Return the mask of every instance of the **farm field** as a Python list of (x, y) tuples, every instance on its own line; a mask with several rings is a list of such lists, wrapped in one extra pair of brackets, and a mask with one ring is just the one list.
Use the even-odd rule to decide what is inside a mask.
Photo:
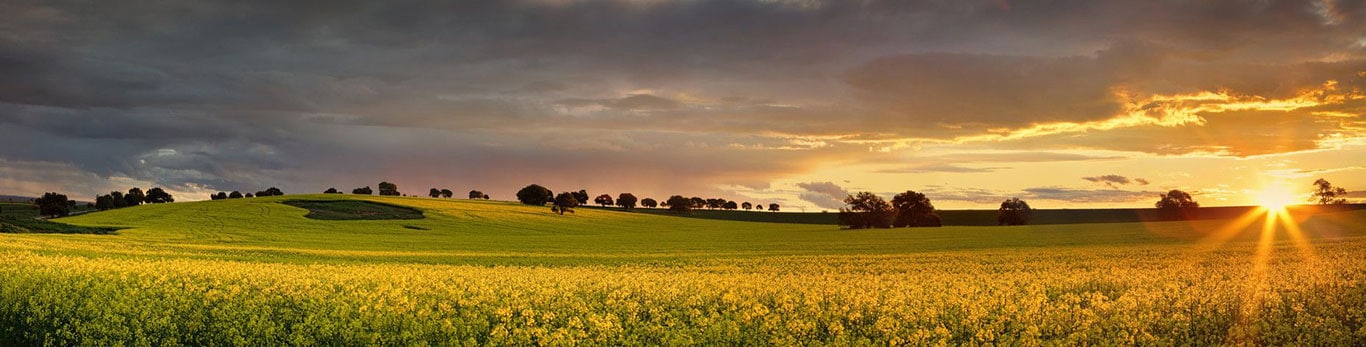
[[(1232, 220), (911, 229), (841, 230), (829, 225), (742, 222), (593, 209), (560, 216), (544, 208), (502, 202), (338, 195), (303, 195), (142, 206), (58, 219), (78, 226), (123, 228), (115, 235), (0, 234), (0, 344), (131, 345), (489, 345), (829, 344), (844, 345), (1003, 344), (1257, 344), (1352, 345), (1366, 341), (1366, 225), (1366, 210), (1294, 216), (1294, 223), (1268, 223), (1261, 214)], [(333, 199), (362, 200), (419, 209), (423, 219), (363, 220), (318, 220), (304, 217), (309, 211), (281, 201)]]

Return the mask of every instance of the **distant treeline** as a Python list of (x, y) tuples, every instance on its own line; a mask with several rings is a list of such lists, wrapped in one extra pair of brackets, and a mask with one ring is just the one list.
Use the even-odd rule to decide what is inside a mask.
[[(987, 225), (982, 211), (954, 211), (943, 217), (925, 194), (909, 190), (894, 196), (890, 202), (871, 192), (860, 192), (844, 198), (845, 206), (834, 217), (834, 223), (850, 229), (941, 226), (947, 223), (955, 225)], [(1188, 192), (1172, 190), (1160, 195), (1154, 210), (1132, 209), (1097, 210), (1052, 210), (1039, 217), (1027, 202), (1018, 198), (1006, 198), (995, 212), (995, 225), (1025, 225), (1043, 217), (1045, 224), (1061, 223), (1167, 220), (1221, 218), (1239, 208), (1201, 208)], [(592, 203), (605, 207), (614, 206), (629, 210), (638, 207), (652, 208), (663, 207), (674, 212), (686, 212), (703, 209), (716, 210), (750, 210), (779, 212), (781, 206), (776, 203), (741, 202), (720, 198), (686, 197), (682, 195), (673, 195), (663, 201), (647, 198), (640, 199), (631, 193), (620, 193), (615, 198), (609, 194), (601, 194), (591, 199)], [(588, 204), (591, 196), (585, 189), (556, 193), (539, 184), (529, 184), (516, 193), (517, 200), (523, 204), (543, 206), (549, 203), (556, 214), (573, 213), (575, 207)], [(156, 187), (145, 192), (134, 186), (125, 193), (116, 191), (96, 197), (92, 207), (100, 211), (140, 205), (175, 202), (174, 198), (162, 188)], [(43, 216), (59, 217), (68, 215), (77, 204), (62, 193), (49, 192), (33, 201)], [(1321, 205), (1343, 205), (1348, 191), (1321, 178), (1312, 183), (1315, 188), (1309, 200)], [(283, 191), (274, 186), (254, 193), (220, 192), (209, 195), (212, 200), (232, 199), (284, 195)], [(403, 196), (396, 184), (384, 181), (377, 184), (380, 196)], [(453, 198), (455, 193), (451, 189), (431, 188), (427, 196), (434, 198)], [(470, 199), (490, 199), (489, 195), (477, 190), (470, 190), (466, 196)], [(368, 186), (351, 190), (353, 194), (370, 195), (375, 191)], [(337, 188), (328, 188), (324, 194), (342, 194)], [(803, 218), (803, 221), (824, 219)]]
[[(764, 205), (759, 203), (745, 202), (741, 203), (720, 198), (685, 197), (681, 195), (674, 195), (662, 202), (650, 198), (638, 199), (633, 193), (620, 193), (615, 199), (609, 194), (601, 194), (592, 199), (593, 203), (604, 207), (615, 206), (629, 210), (638, 206), (648, 208), (665, 207), (672, 211), (687, 212), (695, 209), (748, 210), (764, 210)], [(572, 213), (575, 207), (588, 204), (590, 194), (585, 190), (564, 192), (557, 194), (545, 187), (538, 184), (531, 184), (518, 191), (516, 195), (519, 202), (529, 205), (543, 206), (547, 204), (552, 204), (552, 211), (562, 214), (567, 212)], [(780, 205), (776, 203), (771, 203), (767, 205), (769, 211), (776, 212), (780, 210)]]

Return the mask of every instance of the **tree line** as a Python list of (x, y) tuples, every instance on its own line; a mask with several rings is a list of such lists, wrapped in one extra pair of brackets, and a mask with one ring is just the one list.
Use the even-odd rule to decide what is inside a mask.
[[(686, 198), (680, 195), (675, 195), (662, 202), (649, 198), (640, 199), (631, 193), (621, 193), (614, 198), (609, 194), (602, 194), (593, 198), (593, 203), (605, 207), (614, 206), (626, 209), (632, 209), (638, 206), (647, 208), (666, 207), (673, 211), (680, 211), (684, 212), (702, 208), (732, 210), (742, 208), (746, 210), (757, 208), (762, 209), (763, 205), (749, 202), (740, 203), (719, 198), (706, 199), (699, 197)], [(538, 184), (531, 184), (517, 191), (516, 196), (519, 202), (529, 205), (543, 206), (550, 203), (552, 211), (560, 214), (573, 213), (574, 208), (588, 204), (590, 194), (585, 190), (561, 192), (557, 194), (545, 187)], [(778, 212), (780, 208), (779, 204), (772, 203), (768, 205), (770, 211)]]
[[(151, 204), (168, 203), (175, 202), (174, 197), (163, 189), (158, 187), (151, 188), (144, 193), (139, 187), (133, 187), (128, 190), (126, 194), (118, 191), (114, 191), (104, 195), (97, 195), (95, 199), (95, 208), (101, 211), (141, 205), (145, 203)], [(65, 199), (64, 194), (61, 198)]]
[[(837, 218), (839, 225), (852, 229), (875, 228), (941, 226), (942, 222), (929, 198), (921, 193), (909, 190), (893, 196), (890, 202), (871, 192), (861, 192), (846, 197)], [(672, 211), (686, 212), (697, 209), (756, 210), (780, 211), (780, 205), (732, 201), (720, 198), (689, 197), (674, 195), (663, 201), (648, 198), (638, 199), (633, 193), (621, 193), (614, 198), (609, 194), (601, 194), (592, 199), (593, 203), (603, 206), (616, 206), (624, 209), (665, 207)], [(543, 186), (531, 184), (518, 191), (516, 195), (518, 201), (524, 204), (542, 206), (552, 203), (552, 211), (560, 214), (573, 213), (573, 208), (588, 204), (590, 194), (585, 190), (556, 193)], [(160, 187), (154, 187), (145, 192), (134, 186), (127, 193), (116, 191), (96, 196), (94, 208), (102, 211), (146, 204), (170, 203), (175, 201), (173, 196)], [(1168, 219), (1193, 219), (1200, 206), (1189, 193), (1175, 189), (1160, 195), (1154, 206)], [(1027, 225), (1032, 217), (1032, 209), (1027, 202), (1018, 198), (1009, 198), (1002, 202), (997, 211), (998, 225)], [(65, 195), (49, 191), (33, 201), (43, 216), (58, 217), (69, 215), (76, 203)], [(1319, 204), (1346, 204), (1348, 191), (1321, 178), (1313, 182), (1314, 189), (1308, 201)], [(246, 194), (236, 191), (211, 193), (210, 200), (216, 200), (285, 195), (283, 191), (274, 186), (265, 190)], [(396, 184), (385, 181), (378, 184), (380, 196), (402, 196)], [(430, 188), (428, 196), (435, 198), (453, 198), (454, 192), (449, 189)], [(470, 190), (466, 196), (470, 199), (490, 199), (489, 195), (477, 190)], [(374, 193), (370, 186), (352, 189), (352, 194), (369, 195)], [(328, 188), (323, 194), (342, 194), (335, 188)]]
[(275, 187), (271, 187), (265, 190), (252, 193), (248, 193), (244, 194), (238, 191), (226, 192), (219, 192), (210, 195), (211, 200), (223, 200), (227, 199), (250, 198), (257, 197), (280, 196), (285, 195), (282, 190)]
[[(909, 190), (894, 196), (890, 203), (870, 191), (847, 196), (844, 200), (847, 206), (841, 209), (838, 216), (838, 224), (849, 229), (933, 226), (942, 225), (929, 198), (920, 193)], [(1162, 217), (1169, 220), (1195, 219), (1200, 205), (1190, 194), (1182, 190), (1174, 189), (1159, 195), (1159, 199), (1154, 205)], [(1027, 202), (1017, 197), (1013, 197), (1003, 201), (997, 210), (997, 225), (1027, 225), (1032, 217), (1032, 209)], [(1324, 205), (1346, 203), (1347, 189), (1335, 186), (1323, 179), (1318, 179), (1313, 184), (1315, 188), (1308, 201)]]

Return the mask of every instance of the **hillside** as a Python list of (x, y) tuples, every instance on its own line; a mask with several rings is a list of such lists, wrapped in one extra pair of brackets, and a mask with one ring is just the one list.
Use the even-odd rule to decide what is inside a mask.
[[(1030, 223), (1036, 225), (1069, 224), (1158, 222), (1165, 220), (1160, 211), (1153, 208), (1111, 208), (1109, 209), (1035, 209)], [(833, 212), (824, 213), (820, 212), (780, 212), (733, 210), (696, 210), (685, 213), (679, 213), (660, 208), (653, 209), (637, 208), (630, 212), (693, 218), (773, 223), (816, 224), (833, 225), (837, 223), (837, 214)], [(937, 210), (945, 226), (997, 226), (997, 210)], [(1233, 206), (1229, 207), (1203, 207), (1194, 219), (1232, 219), (1247, 213), (1254, 212), (1260, 207), (1252, 206)], [(1347, 204), (1326, 206), (1306, 205), (1289, 206), (1298, 214), (1360, 210), (1366, 209), (1366, 204)], [(585, 206), (585, 208), (610, 210), (621, 210), (616, 207)]]
[(125, 341), (161, 345), (445, 345), (457, 341), (465, 345), (872, 345), (874, 340), (913, 345), (1100, 345), (1119, 344), (1184, 345), (1258, 344), (1352, 345), (1366, 325), (1362, 259), (1366, 254), (1366, 210), (1296, 216), (1294, 227), (1263, 228), (1262, 214), (1234, 220), (861, 230), (841, 230), (831, 225), (740, 222), (594, 209), (561, 216), (543, 208), (503, 202), (344, 195), (304, 195), (140, 206), (59, 219), (63, 223), (124, 228), (114, 235), (0, 234), (0, 340), (0, 345), (115, 345)]
[[(363, 261), (420, 257), (422, 262), (497, 263), (624, 262), (646, 260), (671, 260), (718, 256), (736, 256), (868, 253), (879, 254), (1007, 247), (1041, 247), (1064, 245), (1164, 244), (1186, 242), (1216, 230), (1224, 221), (1040, 225), (1013, 227), (952, 226), (939, 228), (860, 230), (841, 230), (832, 225), (743, 222), (681, 217), (605, 209), (578, 209), (576, 214), (556, 215), (545, 208), (506, 202), (346, 195), (295, 195), (289, 196), (150, 205), (62, 218), (57, 221), (83, 226), (123, 228), (119, 236), (106, 241), (153, 243), (166, 247), (249, 257), (264, 253), (280, 259), (351, 259), (360, 254)], [(369, 220), (331, 221), (306, 218), (307, 210), (280, 203), (291, 200), (370, 200), (421, 210), (426, 218), (407, 220)], [(1360, 212), (1314, 216), (1306, 223), (1332, 225), (1333, 229), (1366, 232)], [(101, 243), (106, 239), (87, 239), (80, 242)]]

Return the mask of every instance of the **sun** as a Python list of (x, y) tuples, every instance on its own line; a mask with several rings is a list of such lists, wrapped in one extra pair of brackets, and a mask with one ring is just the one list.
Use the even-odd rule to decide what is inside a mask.
[(1263, 189), (1256, 197), (1258, 204), (1263, 207), (1269, 210), (1280, 210), (1296, 202), (1296, 197), (1288, 188), (1281, 186), (1270, 186)]

